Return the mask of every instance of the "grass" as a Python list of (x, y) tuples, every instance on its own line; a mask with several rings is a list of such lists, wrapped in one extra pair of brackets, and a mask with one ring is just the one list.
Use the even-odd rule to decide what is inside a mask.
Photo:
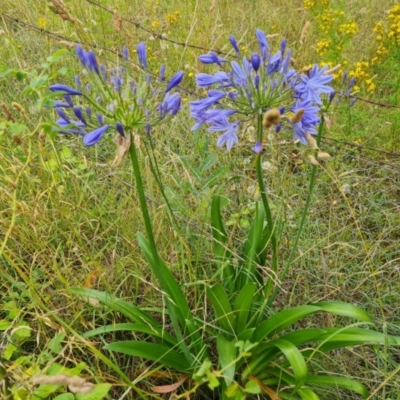
[[(23, 82), (1, 79), (0, 103), (18, 102), (27, 110), (25, 119), (14, 110), (13, 115), (30, 129), (22, 135), (1, 129), (4, 116), (0, 118), (1, 147), (0, 224), (4, 244), (1, 250), (0, 319), (11, 323), (0, 335), (0, 347), (7, 362), (10, 379), (24, 389), (28, 399), (32, 389), (27, 377), (58, 362), (70, 369), (84, 361), (86, 377), (114, 385), (108, 398), (122, 398), (127, 389), (111, 366), (118, 365), (147, 397), (158, 397), (150, 391), (153, 384), (171, 380), (144, 376), (150, 365), (118, 355), (98, 357), (104, 342), (89, 343), (76, 334), (107, 323), (123, 321), (117, 313), (105, 312), (71, 297), (67, 289), (77, 286), (106, 290), (150, 309), (160, 308), (160, 293), (136, 241), (136, 231), (143, 231), (136, 194), (127, 164), (116, 170), (109, 166), (114, 154), (106, 142), (86, 151), (73, 137), (51, 139), (39, 130), (29, 135), (40, 120), (47, 122), (53, 120), (50, 111), (37, 115), (33, 108), (35, 97), (22, 94)], [(231, 240), (239, 250), (247, 230), (254, 198), (255, 176), (251, 163), (252, 152), (247, 140), (250, 135), (244, 130), (240, 145), (228, 155), (218, 149), (213, 138), (204, 131), (190, 133), (192, 122), (188, 117), (188, 102), (194, 98), (195, 83), (193, 74), (207, 71), (197, 60), (200, 50), (160, 40), (123, 19), (119, 28), (119, 15), (178, 42), (229, 52), (226, 39), (231, 32), (248, 48), (242, 50), (249, 55), (257, 48), (253, 33), (256, 27), (280, 36), (271, 39), (272, 46), (278, 46), (282, 37), (286, 37), (299, 66), (324, 60), (316, 52), (317, 42), (324, 36), (318, 25), (326, 9), (322, 0), (312, 10), (304, 10), (303, 1), (282, 2), (278, 0), (267, 6), (258, 1), (232, 3), (225, 0), (207, 2), (157, 1), (132, 1), (98, 2), (105, 8), (118, 10), (114, 15), (86, 0), (74, 0), (67, 3), (69, 15), (81, 21), (73, 25), (41, 4), (15, 3), (5, 0), (0, 7), (0, 64), (31, 71), (37, 69), (47, 56), (68, 44), (45, 32), (54, 32), (68, 40), (97, 45), (100, 58), (118, 62), (115, 53), (126, 43), (133, 55), (136, 44), (145, 39), (149, 48), (149, 62), (156, 73), (161, 63), (167, 62), (170, 71), (184, 68), (186, 76), (183, 86), (188, 90), (181, 115), (171, 125), (154, 132), (156, 150), (164, 183), (179, 225), (171, 223), (160, 192), (151, 174), (146, 153), (142, 158), (146, 173), (147, 194), (161, 256), (166, 260), (192, 300), (191, 306), (201, 315), (208, 313), (203, 297), (203, 282), (210, 282), (213, 275), (212, 244), (208, 215), (211, 198), (218, 184), (229, 181), (222, 189), (230, 200), (224, 209), (231, 231)], [(341, 102), (330, 115), (332, 126), (323, 141), (323, 148), (334, 157), (318, 171), (314, 199), (296, 257), (274, 305), (275, 309), (323, 300), (341, 300), (362, 306), (371, 313), (378, 328), (400, 336), (399, 305), (400, 192), (397, 127), (400, 122), (397, 109), (359, 101), (351, 108)], [(287, 228), (280, 241), (287, 256), (307, 191), (307, 177), (310, 170), (305, 151), (287, 142), (270, 144), (267, 184), (272, 197), (272, 212), (282, 215)], [(357, 348), (338, 352), (313, 367), (318, 370), (330, 370), (362, 380), (371, 390), (374, 399), (399, 399), (398, 350)], [(332, 58), (347, 58), (350, 70), (358, 61), (371, 61), (377, 49), (373, 28), (379, 20), (385, 21), (389, 10), (397, 1), (331, 1), (331, 7), (345, 12), (345, 19), (354, 19), (360, 28)], [(398, 106), (397, 49), (394, 45), (387, 60), (368, 69), (377, 87), (372, 93), (361, 83), (359, 97)], [(70, 81), (79, 67), (73, 56), (67, 54), (54, 70), (66, 64)], [(356, 399), (348, 392), (329, 391), (322, 396), (327, 399)], [(308, 326), (333, 325), (344, 321), (313, 317)], [(300, 31), (309, 19), (312, 27), (303, 47), (299, 43)], [(61, 348), (49, 344), (58, 333), (65, 333)], [(18, 336), (12, 329), (29, 325), (30, 330)], [(138, 393), (128, 392), (125, 398), (137, 398)], [(46, 31), (31, 30), (40, 23)], [(211, 398), (208, 392), (197, 398)], [(19, 19), (13, 21), (3, 14)]]

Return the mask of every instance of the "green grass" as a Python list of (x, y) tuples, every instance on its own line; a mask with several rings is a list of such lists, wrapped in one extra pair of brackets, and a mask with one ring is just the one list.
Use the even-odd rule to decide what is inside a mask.
[[(10, 327), (0, 332), (0, 349), (6, 362), (10, 380), (31, 393), (33, 387), (27, 378), (57, 362), (71, 369), (83, 361), (86, 365), (83, 375), (98, 383), (108, 382), (114, 385), (108, 398), (120, 398), (128, 388), (109, 364), (118, 365), (148, 398), (161, 398), (150, 391), (154, 384), (171, 383), (179, 378), (171, 374), (146, 377), (144, 372), (155, 370), (154, 365), (119, 355), (104, 354), (109, 361), (99, 359), (98, 353), (108, 339), (132, 338), (131, 334), (115, 333), (90, 345), (76, 334), (111, 322), (123, 322), (122, 316), (82, 302), (68, 293), (68, 288), (85, 285), (110, 292), (144, 307), (155, 309), (161, 306), (161, 295), (136, 241), (136, 231), (144, 231), (132, 176), (126, 161), (119, 170), (110, 167), (115, 152), (107, 142), (86, 150), (76, 138), (56, 137), (53, 141), (40, 130), (29, 136), (40, 120), (48, 123), (54, 117), (46, 109), (40, 116), (33, 109), (35, 97), (21, 94), (24, 84), (14, 79), (0, 79), (0, 103), (19, 102), (26, 110), (26, 119), (13, 110), (15, 118), (28, 126), (29, 131), (19, 136), (1, 128), (5, 116), (0, 114), (0, 199), (2, 243), (0, 265), (0, 319), (11, 323)], [(318, 170), (316, 188), (308, 219), (292, 267), (272, 308), (278, 310), (291, 306), (325, 300), (340, 300), (359, 305), (371, 314), (378, 329), (399, 336), (400, 266), (400, 204), (399, 157), (390, 153), (400, 151), (398, 110), (359, 101), (350, 109), (343, 103), (334, 108), (331, 115), (332, 127), (325, 135), (323, 146), (333, 157)], [(214, 271), (209, 213), (211, 198), (220, 184), (228, 200), (223, 212), (230, 223), (230, 238), (238, 252), (242, 245), (254, 202), (253, 188), (256, 184), (248, 133), (241, 132), (241, 144), (228, 154), (217, 148), (214, 138), (204, 130), (192, 134), (187, 102), (195, 98), (195, 80), (188, 75), (211, 70), (197, 61), (200, 50), (150, 38), (150, 34), (123, 20), (121, 31), (115, 29), (112, 15), (84, 0), (72, 0), (67, 3), (70, 15), (80, 20), (75, 27), (41, 4), (20, 3), (4, 0), (0, 12), (37, 27), (39, 18), (46, 19), (45, 29), (71, 40), (119, 51), (125, 43), (132, 53), (138, 42), (147, 41), (153, 73), (165, 62), (169, 71), (184, 69), (186, 74), (183, 86), (189, 89), (180, 117), (154, 133), (155, 149), (166, 190), (179, 225), (173, 226), (143, 151), (141, 159), (147, 186), (147, 196), (160, 253), (191, 299), (191, 307), (203, 318), (209, 311), (203, 297), (204, 282), (211, 283)], [(161, 23), (156, 32), (176, 41), (229, 52), (227, 37), (232, 32), (247, 48), (244, 52), (249, 55), (258, 48), (253, 33), (256, 28), (280, 35), (270, 41), (277, 48), (282, 37), (286, 37), (299, 67), (319, 60), (315, 47), (321, 36), (316, 25), (321, 14), (304, 10), (302, 1), (249, 2), (185, 2), (180, 0), (139, 2), (118, 0), (99, 4), (149, 29), (156, 20)], [(266, 182), (271, 195), (273, 213), (281, 215), (287, 228), (281, 239), (283, 263), (288, 254), (307, 194), (307, 180), (310, 170), (305, 149), (292, 145), (287, 137), (286, 143), (271, 143), (264, 158), (271, 163)], [(318, 371), (333, 370), (340, 375), (360, 379), (374, 394), (371, 399), (397, 399), (400, 395), (400, 380), (397, 371), (400, 354), (398, 349), (357, 348), (334, 353), (313, 367)], [(65, 45), (55, 38), (3, 17), (0, 24), (0, 65), (27, 70), (39, 69), (45, 58)], [(331, 5), (346, 11), (346, 18), (355, 18), (360, 28), (343, 51), (350, 64), (371, 59), (376, 49), (372, 30), (376, 22), (386, 18), (386, 11), (398, 2), (331, 1)], [(397, 51), (394, 45), (392, 55), (370, 70), (378, 88), (370, 94), (363, 89), (357, 95), (377, 102), (399, 105)], [(53, 70), (67, 65), (70, 82), (79, 68), (71, 50)], [(309, 319), (309, 326), (341, 324), (345, 321), (321, 317)], [(321, 396), (327, 399), (357, 399), (348, 392), (330, 391)], [(300, 32), (306, 20), (311, 20), (312, 28), (304, 46), (299, 45)], [(12, 330), (22, 322), (31, 328), (29, 336), (16, 337)], [(61, 349), (49, 347), (50, 342), (59, 332), (66, 332)], [(99, 57), (117, 62), (115, 53), (99, 49)], [(178, 10), (180, 16), (173, 23), (166, 20)], [(196, 398), (211, 398), (212, 394), (201, 392)], [(124, 398), (139, 398), (133, 390)], [(10, 354), (10, 343), (15, 343), (14, 353)]]

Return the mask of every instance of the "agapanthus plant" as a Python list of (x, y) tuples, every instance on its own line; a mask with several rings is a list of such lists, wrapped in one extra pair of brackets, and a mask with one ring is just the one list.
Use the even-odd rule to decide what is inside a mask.
[[(130, 135), (133, 130), (144, 128), (145, 132), (149, 133), (151, 128), (165, 122), (179, 112), (181, 104), (181, 96), (176, 92), (172, 94), (171, 90), (182, 82), (183, 71), (177, 72), (167, 84), (165, 81), (165, 67), (161, 67), (160, 77), (153, 78), (146, 70), (147, 66), (146, 48), (143, 42), (137, 46), (138, 59), (143, 71), (132, 76), (128, 73), (127, 68), (122, 65), (117, 68), (108, 68), (104, 65), (99, 64), (93, 51), (86, 51), (79, 46), (76, 47), (76, 53), (86, 72), (84, 76), (88, 82), (83, 83), (80, 76), (75, 77), (75, 88), (60, 84), (51, 85), (50, 90), (58, 94), (61, 98), (53, 103), (58, 116), (56, 129), (61, 133), (69, 133), (81, 135), (85, 145), (91, 146), (99, 142), (105, 134), (113, 129), (123, 138)], [(129, 57), (128, 51), (125, 46), (122, 51), (123, 59), (127, 62)]]
[(209, 132), (221, 132), (217, 142), (218, 146), (226, 145), (227, 149), (231, 149), (234, 143), (238, 143), (238, 132), (241, 122), (249, 120), (258, 121), (256, 152), (261, 151), (263, 138), (266, 132), (263, 128), (261, 121), (266, 129), (274, 127), (278, 133), (282, 126), (289, 127), (293, 132), (293, 139), (298, 139), (302, 144), (307, 144), (307, 137), (317, 134), (317, 126), (320, 122), (319, 115), (324, 96), (329, 96), (331, 100), (334, 93), (333, 88), (329, 85), (333, 78), (329, 73), (328, 67), (319, 68), (317, 64), (307, 71), (297, 72), (293, 67), (292, 51), (287, 49), (287, 40), (281, 40), (280, 49), (275, 53), (271, 53), (269, 44), (266, 36), (260, 29), (256, 33), (260, 51), (252, 54), (250, 58), (244, 56), (240, 61), (240, 54), (235, 38), (231, 36), (230, 41), (239, 59), (229, 62), (213, 53), (200, 56), (199, 60), (205, 64), (216, 64), (222, 69), (213, 74), (200, 73), (196, 75), (197, 86), (208, 89), (206, 98), (191, 102), (191, 115), (197, 121), (192, 129), (196, 130), (204, 124), (209, 125)]

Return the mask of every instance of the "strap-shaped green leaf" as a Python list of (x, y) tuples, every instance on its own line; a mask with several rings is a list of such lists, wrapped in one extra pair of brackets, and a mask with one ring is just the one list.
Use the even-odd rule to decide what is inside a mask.
[(323, 311), (338, 315), (346, 316), (357, 319), (364, 322), (372, 322), (371, 318), (366, 311), (358, 307), (348, 303), (340, 302), (319, 302), (317, 303), (311, 304), (321, 308)]
[(235, 362), (237, 350), (237, 347), (235, 347), (235, 340), (229, 340), (222, 335), (218, 335), (217, 340), (217, 345), (218, 355), (224, 379), (227, 387), (233, 382), (235, 374)]
[(211, 288), (207, 288), (206, 292), (207, 296), (213, 307), (216, 314), (216, 322), (227, 334), (231, 333), (233, 336), (235, 329), (235, 317), (232, 311), (226, 292), (221, 284), (216, 284)]
[[(164, 282), (165, 286), (163, 289), (172, 301), (174, 312), (182, 328), (184, 328), (184, 335), (188, 335), (193, 342), (200, 343), (201, 338), (198, 329), (192, 330), (189, 327), (186, 323), (187, 320), (193, 320), (193, 316), (190, 309), (187, 301), (180, 287), (169, 269), (163, 260), (160, 258), (161, 271), (159, 270), (157, 265), (154, 264), (154, 260), (148, 241), (142, 234), (138, 233), (137, 235), (139, 244), (145, 255), (147, 260), (160, 283)], [(200, 347), (195, 349), (200, 351)]]
[(271, 336), (279, 332), (289, 326), (293, 324), (302, 318), (309, 315), (321, 310), (319, 307), (308, 305), (304, 306), (300, 306), (290, 309), (282, 311), (269, 318), (259, 326), (256, 330), (254, 334), (254, 341), (258, 342), (262, 340), (266, 337)]
[(118, 298), (105, 292), (98, 291), (93, 289), (76, 288), (72, 288), (68, 291), (71, 293), (86, 298), (94, 299), (97, 300), (111, 309), (117, 311), (121, 313), (128, 318), (133, 322), (148, 324), (150, 326), (155, 327), (159, 326), (159, 322), (141, 310), (136, 306), (124, 300)]
[(359, 394), (365, 398), (368, 398), (369, 393), (366, 387), (361, 383), (349, 378), (332, 376), (324, 376), (320, 375), (318, 376), (308, 376), (306, 380), (306, 384), (329, 385), (329, 386), (340, 387), (350, 390)]
[(236, 316), (236, 331), (238, 334), (246, 329), (246, 326), (251, 307), (254, 301), (254, 295), (257, 288), (256, 284), (253, 282), (249, 282), (244, 286), (239, 294), (236, 299), (234, 304), (234, 308)]
[(184, 356), (184, 355), (166, 346), (140, 341), (123, 341), (109, 344), (103, 348), (107, 350), (116, 352), (149, 360), (159, 363), (165, 366), (173, 368), (178, 371), (187, 373), (190, 369), (190, 365)]
[(223, 256), (226, 254), (226, 250), (225, 245), (227, 241), (227, 234), (222, 220), (221, 213), (221, 195), (215, 195), (212, 200), (211, 207), (211, 218), (212, 234), (214, 238), (214, 252), (216, 256), (224, 258)]
[(320, 400), (320, 398), (314, 391), (309, 388), (300, 388), (297, 393), (300, 395), (302, 400)]
[(117, 324), (104, 326), (86, 332), (82, 335), (85, 339), (91, 337), (110, 332), (123, 331), (128, 331), (146, 333), (151, 336), (157, 339), (160, 339), (172, 345), (178, 345), (178, 340), (174, 337), (168, 333), (160, 326), (151, 326), (143, 324), (131, 323), (121, 323)]

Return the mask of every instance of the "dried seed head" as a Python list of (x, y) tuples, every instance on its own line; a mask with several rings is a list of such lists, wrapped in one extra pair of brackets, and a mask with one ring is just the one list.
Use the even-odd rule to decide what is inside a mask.
[(281, 115), (279, 109), (275, 108), (267, 111), (264, 115), (263, 122), (263, 126), (268, 129), (269, 128), (273, 125), (278, 125), (280, 121), (281, 117)]
[(58, 375), (49, 376), (45, 375), (34, 376), (31, 378), (31, 382), (36, 385), (43, 384), (49, 384), (68, 385), (70, 376), (69, 376), (65, 374), (60, 374)]
[(113, 20), (114, 28), (116, 32), (120, 32), (122, 28), (122, 18), (116, 9), (113, 12)]
[(61, 40), (57, 42), (71, 49), (76, 47), (76, 44), (75, 43), (64, 40)]
[(31, 382), (36, 385), (45, 384), (61, 385), (68, 386), (69, 390), (74, 393), (87, 393), (91, 392), (94, 388), (94, 384), (88, 382), (83, 378), (76, 376), (71, 376), (64, 374), (60, 374), (58, 375), (48, 376), (46, 375), (34, 376), (31, 378)]
[(51, 0), (53, 7), (50, 8), (54, 13), (59, 14), (62, 19), (69, 22), (74, 23), (78, 21), (70, 15), (67, 10), (67, 8), (63, 0)]
[(305, 110), (304, 108), (300, 108), (291, 118), (291, 122), (293, 123), (297, 123), (301, 121), (303, 117)]
[(117, 154), (112, 164), (113, 166), (118, 167), (119, 167), (129, 150), (130, 144), (130, 136), (128, 135), (124, 137), (119, 134), (118, 134), (116, 138), (117, 140)]
[(2, 103), (0, 106), (2, 110), (5, 117), (8, 121), (15, 122), (15, 119), (11, 111), (5, 103)]
[(306, 133), (305, 136), (306, 140), (309, 145), (313, 150), (317, 150), (318, 148), (318, 146), (315, 137), (309, 133)]
[(311, 164), (317, 166), (321, 165), (319, 163), (313, 155), (309, 155), (308, 158)]
[(329, 153), (325, 152), (318, 152), (318, 153), (317, 157), (321, 160), (326, 161), (330, 159), (330, 157), (331, 157)]
[(300, 45), (303, 45), (305, 40), (306, 40), (308, 34), (310, 29), (311, 25), (310, 21), (307, 21), (304, 26), (301, 32), (300, 37), (300, 41), (299, 39)]
[(14, 102), (11, 103), (11, 104), (14, 109), (19, 112), (24, 119), (28, 119), (26, 111), (21, 104)]
[(340, 64), (336, 65), (337, 66), (331, 68), (326, 71), (325, 71), (324, 75), (331, 75), (336, 72), (341, 68), (341, 64)]

